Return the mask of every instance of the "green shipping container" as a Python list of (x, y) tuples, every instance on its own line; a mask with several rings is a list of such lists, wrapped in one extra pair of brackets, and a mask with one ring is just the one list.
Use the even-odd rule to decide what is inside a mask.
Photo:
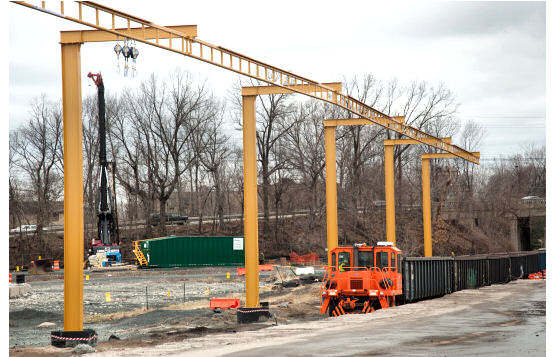
[(245, 261), (244, 244), (244, 237), (222, 237), (200, 236), (190, 236), (182, 237), (171, 236), (140, 241), (140, 248), (147, 261), (147, 266), (167, 268), (176, 267), (231, 266), (243, 266)]

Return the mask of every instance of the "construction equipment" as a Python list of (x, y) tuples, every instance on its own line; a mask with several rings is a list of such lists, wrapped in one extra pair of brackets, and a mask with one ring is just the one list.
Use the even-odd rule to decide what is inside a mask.
[(332, 266), (327, 266), (320, 291), (321, 295), (321, 313), (328, 312), (329, 316), (338, 316), (350, 313), (368, 313), (380, 309), (394, 306), (396, 297), (402, 294), (402, 278), (400, 260), (402, 251), (389, 242), (378, 242), (376, 246), (368, 246), (364, 244), (357, 244), (353, 246), (343, 246), (333, 249), (331, 253)]
[[(99, 72), (98, 74), (89, 73), (87, 77), (91, 78), (97, 87), (98, 94), (99, 142), (99, 163), (100, 167), (99, 174), (99, 185), (97, 215), (98, 219), (98, 240), (93, 239), (92, 246), (92, 253), (95, 254), (102, 252), (107, 254), (114, 253), (118, 254), (111, 254), (112, 257), (116, 257), (116, 262), (121, 264), (121, 257), (119, 243), (117, 219), (116, 196), (111, 189), (109, 184), (108, 165), (106, 150), (106, 134), (105, 111), (104, 86), (102, 76)], [(112, 161), (112, 174), (113, 186), (115, 187), (114, 163)]]
[(38, 260), (32, 261), (30, 265), (28, 270), (29, 274), (41, 274), (51, 272), (53, 271), (51, 259), (42, 259)]

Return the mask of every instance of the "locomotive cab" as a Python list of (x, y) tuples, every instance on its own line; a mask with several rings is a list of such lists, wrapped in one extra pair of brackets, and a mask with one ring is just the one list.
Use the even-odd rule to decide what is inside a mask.
[(395, 305), (395, 296), (402, 294), (400, 269), (401, 251), (389, 242), (380, 242), (375, 246), (368, 246), (364, 244), (357, 244), (353, 246), (336, 247), (331, 253), (331, 265), (327, 267), (321, 288), (321, 313), (328, 312), (330, 316), (336, 316), (348, 313), (367, 313), (381, 308), (385, 308)]

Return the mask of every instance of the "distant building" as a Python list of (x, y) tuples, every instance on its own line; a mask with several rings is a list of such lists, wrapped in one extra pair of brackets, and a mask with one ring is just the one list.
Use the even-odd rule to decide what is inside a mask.
[[(37, 224), (38, 206), (37, 201), (23, 201), (18, 203), (17, 208), (17, 212), (10, 211), (10, 219), (9, 224), (11, 228), (17, 227), (21, 224)], [(51, 203), (49, 222), (49, 225), (64, 225), (64, 201), (56, 201)]]

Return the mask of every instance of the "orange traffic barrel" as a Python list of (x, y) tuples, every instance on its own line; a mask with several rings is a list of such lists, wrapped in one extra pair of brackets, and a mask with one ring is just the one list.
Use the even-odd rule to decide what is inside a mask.
[(9, 281), (11, 284), (12, 280), (12, 275), (13, 274), (9, 273)]
[(55, 260), (53, 265), (53, 269), (54, 271), (59, 270), (60, 270), (59, 263), (59, 261), (57, 260)]

